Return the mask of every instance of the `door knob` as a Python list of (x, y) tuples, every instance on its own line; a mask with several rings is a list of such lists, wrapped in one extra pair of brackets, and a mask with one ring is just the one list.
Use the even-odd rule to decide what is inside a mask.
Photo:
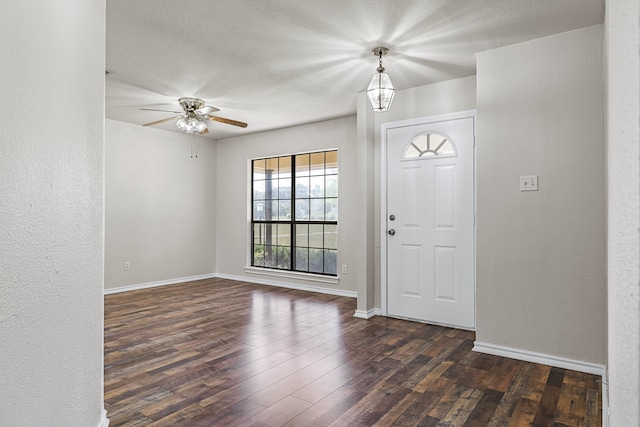
[(395, 230), (393, 229), (389, 229), (388, 232), (388, 234), (392, 236), (395, 235)]

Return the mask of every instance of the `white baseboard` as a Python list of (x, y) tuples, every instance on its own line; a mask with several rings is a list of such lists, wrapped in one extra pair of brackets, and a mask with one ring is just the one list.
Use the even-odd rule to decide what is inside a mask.
[(356, 310), (354, 314), (354, 317), (364, 319), (368, 319), (375, 316), (380, 316), (381, 314), (381, 309), (377, 308), (375, 308), (367, 311), (361, 310)]
[(226, 274), (216, 274), (216, 277), (226, 279), (239, 281), (270, 286), (307, 291), (345, 297), (357, 298), (357, 292), (344, 290), (298, 284), (295, 284), (269, 280), (250, 277), (230, 275)]
[(102, 409), (101, 414), (101, 418), (99, 423), (97, 427), (108, 427), (110, 423), (110, 421), (107, 417), (107, 411), (104, 409)]
[(353, 298), (357, 298), (357, 292), (313, 286), (287, 283), (283, 282), (240, 276), (214, 273), (210, 274), (186, 277), (166, 280), (105, 289), (104, 294), (106, 295), (144, 289), (170, 285), (199, 280), (215, 278), (220, 278), (258, 284), (320, 293)]
[(216, 273), (210, 274), (185, 277), (160, 281), (138, 284), (114, 288), (106, 289), (104, 290), (104, 294), (106, 295), (137, 290), (170, 285), (199, 280), (214, 278), (216, 277)]
[(592, 374), (600, 376), (605, 380), (606, 374), (605, 366), (597, 364), (569, 359), (540, 353), (492, 344), (483, 342), (475, 341), (473, 351), (504, 357), (535, 363)]

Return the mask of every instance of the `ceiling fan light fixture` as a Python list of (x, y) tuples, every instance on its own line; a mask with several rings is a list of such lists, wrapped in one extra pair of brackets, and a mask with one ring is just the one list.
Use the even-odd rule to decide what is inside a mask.
[(176, 124), (179, 129), (187, 133), (192, 133), (197, 132), (199, 133), (205, 130), (207, 127), (204, 121), (200, 120), (196, 117), (183, 117), (178, 120)]
[(185, 117), (181, 118), (177, 121), (177, 127), (183, 131), (187, 132), (188, 127), (187, 120)]
[(376, 71), (378, 72), (373, 75), (367, 89), (367, 93), (373, 109), (377, 112), (384, 112), (389, 110), (395, 94), (395, 90), (387, 73), (382, 65), (382, 56), (388, 54), (389, 49), (385, 47), (378, 47), (372, 50), (372, 54), (373, 54), (379, 57), (379, 66)]
[(198, 128), (200, 124), (200, 122), (197, 118), (193, 117), (187, 121), (187, 127), (189, 132), (191, 133), (197, 131)]

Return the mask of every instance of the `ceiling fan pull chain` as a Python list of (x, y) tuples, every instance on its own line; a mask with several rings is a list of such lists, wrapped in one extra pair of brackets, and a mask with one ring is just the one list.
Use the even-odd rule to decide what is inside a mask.
[(198, 142), (197, 138), (198, 136), (197, 132), (190, 133), (191, 154), (191, 158), (197, 158), (198, 156)]

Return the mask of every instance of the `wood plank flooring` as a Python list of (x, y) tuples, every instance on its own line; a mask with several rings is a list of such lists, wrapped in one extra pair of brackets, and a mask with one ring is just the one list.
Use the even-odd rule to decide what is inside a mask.
[(355, 299), (271, 287), (221, 279), (213, 279), (105, 296), (105, 403), (112, 426), (541, 426), (600, 426), (602, 414), (599, 377), (591, 375), (472, 352), (475, 333), (383, 317), (366, 320), (354, 318)]

